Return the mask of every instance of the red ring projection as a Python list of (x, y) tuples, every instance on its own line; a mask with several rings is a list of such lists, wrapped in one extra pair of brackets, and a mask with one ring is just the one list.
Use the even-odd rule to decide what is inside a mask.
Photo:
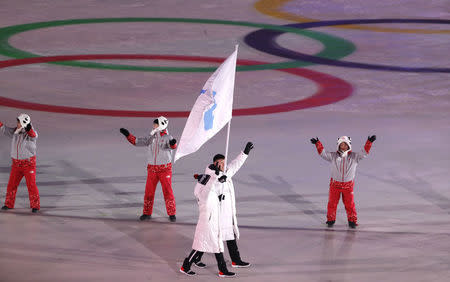
[[(277, 69), (277, 70), (305, 78), (313, 81), (320, 87), (316, 93), (309, 97), (291, 102), (266, 106), (238, 109), (233, 110), (233, 116), (257, 115), (278, 113), (331, 104), (344, 99), (350, 96), (353, 90), (352, 85), (345, 81), (336, 77), (326, 74), (302, 68), (290, 68), (286, 69)], [(96, 109), (51, 105), (21, 101), (4, 97), (0, 97), (0, 105), (8, 107), (40, 111), (57, 113), (87, 115), (125, 117), (151, 117), (163, 115), (167, 117), (189, 117), (189, 111), (142, 111), (120, 110)], [(223, 58), (190, 56), (171, 55), (105, 54), (95, 55), (72, 55), (56, 56), (38, 57), (0, 61), (0, 69), (15, 66), (43, 63), (64, 61), (83, 60), (95, 60), (132, 59), (185, 61), (221, 63), (225, 60)], [(238, 60), (237, 65), (245, 65), (264, 64), (264, 62), (249, 60)], [(301, 92), (301, 85), (298, 90)]]

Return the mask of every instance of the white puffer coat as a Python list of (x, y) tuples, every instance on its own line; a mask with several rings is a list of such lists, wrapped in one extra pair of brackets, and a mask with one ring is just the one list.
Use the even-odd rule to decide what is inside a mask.
[(207, 167), (204, 173), (210, 176), (209, 181), (204, 185), (197, 182), (194, 193), (198, 203), (199, 209), (199, 216), (195, 232), (193, 245), (192, 248), (198, 251), (213, 253), (218, 253), (223, 252), (224, 248), (220, 233), (220, 218), (219, 220), (220, 204), (217, 192), (214, 185), (218, 178), (214, 171), (208, 168)]
[[(240, 168), (248, 157), (242, 151), (239, 156), (228, 165), (226, 172), (216, 175), (214, 170), (206, 168), (205, 173), (211, 177), (205, 186), (197, 182), (194, 193), (197, 199), (199, 207), (199, 217), (194, 236), (193, 249), (204, 252), (215, 253), (224, 252), (223, 240), (239, 239), (239, 230), (237, 224), (234, 186), (232, 181), (232, 177)], [(227, 181), (221, 184), (218, 180), (224, 173), (227, 177)], [(226, 196), (221, 202), (218, 197), (221, 193)]]

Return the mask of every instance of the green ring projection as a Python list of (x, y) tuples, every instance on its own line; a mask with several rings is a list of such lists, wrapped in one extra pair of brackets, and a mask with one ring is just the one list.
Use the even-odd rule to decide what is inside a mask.
[[(257, 23), (242, 21), (232, 21), (208, 19), (186, 18), (87, 18), (85, 19), (75, 19), (39, 22), (10, 26), (0, 28), (0, 54), (8, 57), (20, 59), (36, 57), (40, 57), (40, 55), (25, 51), (17, 48), (9, 44), (9, 39), (13, 36), (28, 31), (46, 28), (61, 26), (85, 24), (110, 23), (149, 22), (179, 23), (210, 24), (252, 27), (260, 29), (266, 29), (291, 33), (307, 37), (319, 41), (324, 45), (324, 49), (313, 56), (329, 59), (338, 60), (350, 54), (356, 50), (355, 45), (351, 42), (344, 39), (319, 32), (289, 27), (261, 23)], [(142, 66), (88, 62), (71, 61), (69, 62), (51, 62), (48, 64), (53, 64), (77, 67), (120, 70), (137, 71), (180, 72), (212, 72), (216, 70), (216, 67), (172, 67), (150, 66)], [(313, 65), (315, 63), (299, 61), (287, 61), (285, 62), (272, 63), (248, 66), (238, 66), (236, 71), (249, 71), (303, 67)]]

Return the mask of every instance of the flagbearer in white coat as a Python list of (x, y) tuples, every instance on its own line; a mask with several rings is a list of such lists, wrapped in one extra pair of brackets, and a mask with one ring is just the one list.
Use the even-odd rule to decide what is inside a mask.
[(228, 248), (232, 261), (232, 267), (247, 267), (251, 264), (241, 260), (236, 241), (239, 237), (239, 232), (237, 224), (234, 186), (231, 178), (241, 167), (247, 158), (249, 153), (254, 146), (249, 141), (243, 151), (227, 167), (224, 173), (225, 157), (218, 153), (213, 159), (213, 164), (207, 167), (204, 174), (193, 176), (198, 179), (198, 183), (195, 188), (195, 193), (199, 206), (199, 217), (194, 237), (193, 250), (184, 261), (180, 271), (188, 275), (196, 275), (191, 269), (193, 263), (202, 269), (207, 266), (200, 261), (204, 252), (215, 253), (219, 270), (219, 277), (228, 277), (235, 276), (235, 273), (228, 271), (223, 255), (224, 247), (223, 241), (227, 241)]

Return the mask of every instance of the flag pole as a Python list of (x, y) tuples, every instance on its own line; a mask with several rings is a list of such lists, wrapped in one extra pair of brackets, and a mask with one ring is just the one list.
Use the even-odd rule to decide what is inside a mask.
[[(227, 167), (228, 157), (229, 141), (230, 133), (231, 123), (231, 119), (230, 119), (227, 126), (227, 133), (226, 142), (225, 157), (224, 168), (224, 172), (226, 171)], [(239, 44), (236, 44), (235, 46), (235, 50), (237, 53)], [(233, 97), (234, 95), (234, 88), (233, 90)]]
[(230, 130), (231, 124), (231, 120), (228, 122), (227, 131), (226, 145), (225, 154), (224, 171), (225, 173), (227, 166), (228, 153), (229, 143)]

